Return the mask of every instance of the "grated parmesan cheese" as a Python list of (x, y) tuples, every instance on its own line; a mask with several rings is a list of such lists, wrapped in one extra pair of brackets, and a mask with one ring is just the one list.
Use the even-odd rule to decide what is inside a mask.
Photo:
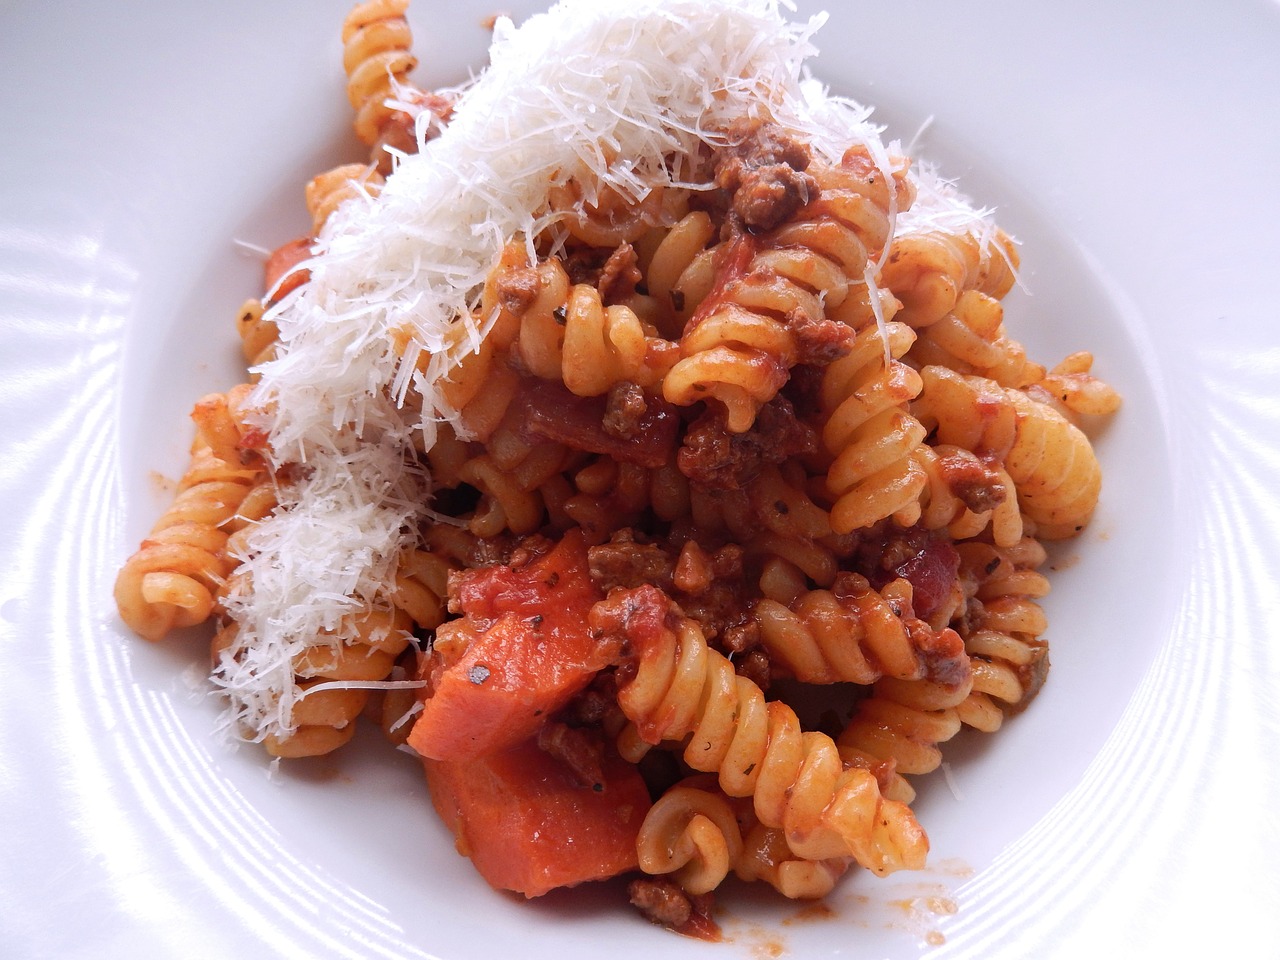
[(835, 163), (851, 144), (861, 142), (887, 174), (890, 155), (865, 107), (829, 93), (803, 72), (821, 16), (802, 24), (785, 21), (776, 0), (567, 0), (516, 28), (505, 18), (496, 21), (490, 68), (462, 90), (445, 130), (400, 161), (377, 198), (357, 197), (330, 216), (308, 265), (312, 278), (271, 311), (280, 331), (280, 356), (262, 366), (253, 397), (276, 466), (303, 464), (298, 481), (283, 488), (280, 507), (250, 533), (228, 612), (239, 626), (237, 639), (215, 668), (215, 679), (229, 697), (226, 726), (254, 739), (291, 733), (291, 708), (298, 695), (291, 662), (311, 645), (342, 641), (345, 616), (385, 601), (398, 553), (428, 513), (429, 482), (412, 451), (415, 430), (431, 445), (439, 423), (456, 418), (439, 388), (463, 356), (479, 347), (487, 328), (476, 309), (483, 281), (510, 238), (534, 236), (568, 214), (547, 212), (552, 188), (576, 181), (589, 204), (599, 184), (637, 200), (663, 185), (689, 185), (689, 160), (703, 144), (717, 145), (730, 122), (766, 107), (773, 120), (806, 139), (818, 156)]

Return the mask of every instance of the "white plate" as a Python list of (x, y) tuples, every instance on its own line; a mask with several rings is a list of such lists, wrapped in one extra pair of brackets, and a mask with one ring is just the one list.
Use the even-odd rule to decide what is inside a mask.
[[(1027, 291), (1010, 300), (1010, 325), (1041, 361), (1086, 347), (1125, 396), (1124, 410), (1097, 438), (1108, 481), (1094, 527), (1059, 554), (1049, 611), (1055, 668), (1042, 696), (994, 738), (964, 737), (949, 754), (953, 782), (926, 781), (917, 809), (932, 838), (932, 867), (917, 876), (848, 877), (823, 912), (740, 892), (725, 897), (726, 946), (677, 939), (632, 915), (615, 885), (526, 903), (491, 892), (460, 857), (430, 811), (416, 766), (352, 752), (271, 778), (257, 750), (228, 751), (211, 734), (218, 704), (203, 694), (200, 635), (152, 646), (127, 634), (113, 612), (111, 579), (169, 496), (162, 479), (180, 473), (192, 400), (239, 378), (231, 315), (258, 284), (258, 266), (231, 239), (272, 246), (305, 230), (300, 184), (320, 168), (352, 156), (336, 35), (346, 3), (152, 3), (128, 5), (13, 2), (0, 6), (0, 396), (1, 400), (0, 567), (0, 952), (12, 957), (418, 957), (711, 956), (1061, 957), (1255, 952), (1280, 943), (1280, 697), (1276, 694), (1280, 431), (1276, 216), (1280, 211), (1280, 9), (1265, 2), (1077, 4), (870, 2), (842, 6), (819, 37), (818, 73), (838, 90), (875, 104), (893, 134), (907, 140), (931, 117), (920, 147), (1022, 239)], [(419, 3), (413, 14), (422, 83), (452, 81), (483, 59), (489, 3)]]

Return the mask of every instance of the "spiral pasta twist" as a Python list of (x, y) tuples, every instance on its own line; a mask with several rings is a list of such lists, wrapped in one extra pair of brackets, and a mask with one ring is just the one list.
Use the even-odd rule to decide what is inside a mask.
[(449, 574), (458, 569), (458, 565), (440, 551), (413, 548), (402, 551), (398, 561), (393, 588), (389, 597), (396, 608), (405, 612), (419, 630), (433, 630), (447, 619), (448, 581)]
[[(603, 306), (598, 290), (587, 284), (573, 285), (563, 306), (563, 335), (558, 347), (560, 355), (560, 379), (573, 394), (584, 397), (601, 396), (618, 383), (632, 383), (650, 389), (660, 382), (675, 359), (668, 351), (662, 349), (658, 338), (649, 336), (637, 314), (628, 306), (619, 304)], [(557, 350), (556, 345), (549, 343), (540, 348), (550, 356)]]
[(533, 269), (532, 295), (520, 304), (518, 314), (518, 336), (514, 350), (526, 370), (539, 378), (563, 381), (563, 359), (565, 308), (572, 284), (560, 261), (553, 258), (542, 262)]
[(954, 309), (964, 291), (974, 291), (999, 300), (1012, 288), (1019, 259), (1013, 240), (997, 228), (991, 236), (971, 230), (953, 231), (937, 230), (900, 234), (893, 239), (888, 257), (880, 272), (880, 281), (902, 304), (897, 319), (914, 328), (925, 328), (941, 320)]
[(262, 463), (261, 450), (266, 440), (261, 430), (248, 424), (249, 399), (252, 388), (249, 384), (241, 384), (224, 393), (208, 394), (196, 402), (190, 415), (197, 428), (197, 442), (208, 446), (213, 457), (228, 463), (249, 466)]
[(952, 311), (922, 331), (908, 355), (909, 361), (918, 366), (933, 364), (943, 365), (962, 373), (983, 375), (1007, 387), (1023, 388), (1041, 379), (1045, 376), (1044, 366), (1028, 361), (1024, 347), (1008, 336), (1003, 323), (1003, 308), (998, 300), (977, 290), (965, 290), (960, 295)]
[(669, 788), (651, 807), (642, 824), (637, 839), (638, 864), (642, 871), (651, 875), (671, 875), (686, 892), (696, 895), (709, 892), (717, 887), (734, 867), (742, 861), (743, 841), (734, 810), (727, 799), (704, 777), (690, 777)]
[[(347, 743), (355, 733), (355, 721), (365, 707), (370, 695), (369, 685), (389, 678), (411, 638), (412, 617), (405, 610), (390, 605), (347, 616), (332, 634), (317, 637), (292, 657), (293, 684), (283, 698), (287, 703), (282, 731), (260, 738), (268, 755), (287, 758), (318, 756), (332, 752)], [(239, 625), (231, 620), (216, 633), (210, 648), (216, 672), (221, 664), (242, 656)]]
[(318, 235), (332, 214), (343, 204), (355, 198), (373, 199), (380, 193), (385, 181), (381, 174), (371, 165), (354, 163), (341, 165), (319, 174), (307, 183), (305, 190), (305, 201), (308, 212), (312, 216), (313, 233)]
[(1015, 441), (1018, 429), (1017, 414), (1004, 389), (998, 384), (986, 378), (964, 375), (943, 366), (929, 365), (920, 369), (921, 387), (918, 397), (912, 405), (912, 412), (933, 435), (936, 443), (964, 449), (980, 457), (1003, 463)]
[(915, 339), (911, 329), (895, 321), (886, 324), (884, 339), (874, 325), (859, 331), (851, 351), (824, 369), (821, 386), (821, 405), (826, 419), (822, 431), (822, 445), (833, 459), (825, 476), (828, 491), (835, 501), (831, 511), (831, 524), (836, 533), (848, 533), (898, 514), (904, 523), (912, 523), (919, 515), (918, 501), (928, 481), (922, 468), (911, 455), (926, 437), (926, 430), (906, 407), (921, 392), (921, 376), (900, 360)]
[(523, 443), (497, 453), (490, 452), (468, 459), (458, 470), (458, 479), (480, 491), (481, 501), (469, 523), (470, 530), (478, 537), (494, 537), (506, 531), (520, 535), (533, 533), (543, 524), (547, 509), (539, 490), (563, 468), (566, 454), (565, 447), (552, 443), (527, 444)]
[[(885, 180), (864, 170), (867, 159), (852, 150), (838, 168), (815, 164), (809, 168), (819, 186), (819, 195), (759, 243), (748, 234), (737, 239), (719, 254), (713, 290), (690, 321), (680, 342), (681, 357), (664, 380), (664, 397), (682, 406), (712, 397), (726, 408), (728, 429), (739, 434), (750, 428), (760, 407), (774, 397), (789, 376), (789, 370), (809, 352), (838, 350), (827, 335), (810, 334), (807, 329), (819, 325), (849, 297), (851, 285), (864, 282), (870, 257), (884, 245), (889, 233), (888, 192), (872, 185)], [(816, 335), (820, 345), (805, 340)]]
[(588, 544), (595, 545), (605, 542), (614, 530), (638, 523), (643, 513), (652, 504), (654, 472), (637, 465), (618, 461), (606, 455), (600, 455), (587, 464), (565, 476), (552, 477), (540, 486), (538, 492), (546, 505), (550, 522), (558, 529), (567, 530), (575, 526), (580, 528)]
[(749, 557), (760, 561), (765, 566), (782, 563), (802, 572), (811, 582), (826, 587), (834, 582), (839, 569), (839, 558), (832, 546), (833, 534), (829, 512), (813, 500), (806, 489), (808, 477), (803, 470), (788, 470), (786, 476), (779, 467), (770, 465), (748, 485), (745, 498), (747, 510), (725, 510), (721, 512), (721, 523), (744, 547)]
[(265, 307), (259, 298), (250, 298), (243, 303), (237, 313), (235, 322), (237, 333), (241, 340), (242, 352), (248, 366), (253, 368), (276, 357), (279, 332), (277, 323), (264, 317)]
[(816, 860), (801, 858), (788, 845), (784, 831), (755, 822), (742, 837), (742, 851), (734, 863), (734, 873), (738, 878), (748, 882), (759, 880), (766, 882), (788, 899), (819, 899), (831, 892), (836, 882), (848, 869), (852, 861), (852, 857), (838, 856)]
[(851, 857), (833, 857), (817, 861), (802, 859), (790, 847), (782, 830), (763, 826), (744, 802), (728, 799), (707, 775), (698, 775), (681, 780), (656, 801), (642, 825), (637, 842), (639, 867), (650, 875), (669, 875), (689, 894), (707, 893), (719, 886), (731, 870), (743, 882), (764, 881), (789, 899), (818, 899), (828, 894), (853, 861)]
[(788, 464), (786, 471), (777, 465), (771, 464), (761, 469), (759, 475), (747, 486), (747, 495), (755, 515), (755, 528), (771, 531), (781, 536), (818, 540), (832, 536), (832, 530), (829, 512), (814, 501), (807, 489), (809, 476), (798, 464)]
[(973, 674), (956, 684), (885, 677), (876, 683), (871, 696), (859, 702), (853, 717), (836, 740), (845, 761), (869, 766), (879, 763), (891, 762), (894, 773), (890, 786), (885, 790), (886, 796), (908, 803), (914, 799), (914, 790), (902, 776), (930, 773), (939, 767), (942, 757), (938, 745), (949, 740), (958, 733), (962, 725), (961, 714), (978, 682), (975, 665)]
[[(159, 640), (172, 629), (204, 623), (214, 611), (219, 590), (236, 565), (226, 550), (228, 535), (238, 526), (233, 521), (247, 496), (263, 481), (263, 469), (216, 456), (206, 440), (198, 437), (174, 499), (136, 551), (120, 568), (113, 592), (120, 615), (130, 628), (148, 640)], [(225, 394), (215, 397), (226, 406)]]
[(591, 247), (612, 248), (639, 240), (659, 219), (662, 212), (664, 191), (661, 187), (650, 189), (637, 200), (607, 184), (602, 184), (591, 174), (584, 173), (551, 186), (549, 193), (549, 206), (560, 215), (560, 220), (573, 238)]
[(396, 88), (417, 65), (417, 58), (411, 53), (412, 33), (404, 14), (409, 0), (368, 0), (353, 8), (344, 20), (341, 37), (344, 50), (343, 65), (348, 79), (347, 90), (349, 101), (355, 112), (354, 129), (360, 140), (370, 146), (376, 144), (384, 127), (395, 111), (385, 103)]
[(821, 684), (843, 682), (870, 684), (885, 676), (906, 680), (946, 677), (950, 683), (960, 683), (969, 670), (961, 639), (950, 630), (934, 631), (921, 621), (904, 617), (911, 591), (905, 580), (894, 581), (882, 591), (875, 591), (863, 576), (843, 573), (837, 591), (810, 590), (787, 606), (767, 598), (757, 601), (753, 612), (760, 628), (761, 640), (773, 660), (802, 682)]
[(651, 256), (645, 276), (648, 292), (657, 302), (668, 319), (661, 330), (668, 337), (677, 338), (696, 308), (710, 292), (715, 282), (715, 264), (716, 248), (708, 246), (716, 235), (716, 228), (710, 216), (703, 211), (694, 211), (687, 214), (665, 233)]
[(924, 422), (935, 424), (938, 442), (958, 445), (975, 453), (1000, 459), (1015, 487), (1021, 511), (1035, 525), (1035, 534), (1046, 539), (1060, 539), (1076, 535), (1088, 522), (1097, 504), (1101, 487), (1101, 469), (1091, 444), (1083, 432), (1048, 403), (1037, 400), (1024, 391), (1007, 389), (987, 378), (967, 376), (941, 366), (926, 366), (921, 371), (923, 388), (914, 409)]
[(731, 797), (750, 797), (760, 823), (783, 831), (789, 846), (802, 858), (812, 860), (849, 856), (878, 874), (922, 866), (928, 842), (907, 806), (882, 798), (874, 776), (866, 769), (845, 767), (831, 738), (819, 732), (803, 732), (795, 712), (781, 701), (766, 702), (757, 684), (737, 674), (724, 656), (709, 648), (697, 623), (682, 616), (660, 590), (647, 586), (619, 592), (592, 608), (592, 627), (620, 631), (638, 654), (635, 676), (619, 686), (618, 703), (631, 724), (622, 736), (624, 756), (643, 751), (643, 745), (689, 738), (682, 757), (695, 770), (717, 774), (721, 789)]
[(996, 544), (1007, 546), (1017, 543), (1023, 535), (1023, 524), (1015, 485), (1002, 465), (987, 463), (963, 448), (948, 444), (922, 445), (911, 454), (926, 476), (926, 483), (920, 497), (921, 511), (920, 524), (927, 530), (945, 530), (953, 539), (960, 540), (979, 536), (989, 529)]
[(959, 545), (961, 572), (973, 582), (968, 623), (961, 626), (973, 670), (973, 691), (957, 709), (963, 723), (990, 733), (1002, 726), (1005, 709), (1018, 709), (1041, 685), (1048, 668), (1047, 644), (1041, 637), (1047, 625), (1045, 615), (1036, 600), (1049, 592), (1048, 580), (1035, 569), (1046, 557), (1042, 546), (1034, 539), (1026, 538), (1010, 550), (976, 541)]
[(1114, 413), (1119, 409), (1121, 402), (1120, 396), (1115, 389), (1092, 374), (1093, 355), (1086, 351), (1080, 351), (1070, 355), (1050, 370), (1035, 386), (1045, 392), (1064, 415), (1102, 416)]
[[(825, 543), (801, 538), (790, 537), (771, 532), (763, 532), (744, 541), (744, 547), (749, 557), (760, 562), (762, 567), (762, 583), (766, 582), (765, 572), (775, 574), (785, 569), (799, 575), (806, 586), (811, 582), (821, 587), (831, 587), (839, 573), (840, 559), (837, 552)], [(770, 588), (775, 592), (765, 591), (765, 595), (780, 602), (785, 598), (789, 603), (800, 594), (788, 594), (787, 589)]]
[[(818, 185), (818, 198), (801, 210), (795, 221), (782, 227), (778, 234), (780, 242), (801, 244), (836, 264), (851, 286), (866, 280), (871, 260), (879, 257), (891, 234), (892, 216), (909, 209), (914, 199), (914, 186), (907, 177), (907, 163), (899, 158), (890, 158), (890, 169), (884, 171), (864, 146), (856, 145), (847, 150), (836, 167), (817, 162), (808, 169)], [(830, 309), (837, 310), (850, 290), (837, 290), (835, 302), (830, 301)]]
[(1021, 507), (1025, 515), (1034, 522), (1036, 535), (1048, 539), (1062, 539), (1079, 533), (1089, 521), (1098, 502), (1102, 480), (1101, 469), (1091, 444), (1083, 432), (1049, 405), (1016, 391), (1009, 391), (1008, 396), (1017, 416), (1018, 427), (1015, 441), (1005, 460), (1005, 468), (1016, 486)]

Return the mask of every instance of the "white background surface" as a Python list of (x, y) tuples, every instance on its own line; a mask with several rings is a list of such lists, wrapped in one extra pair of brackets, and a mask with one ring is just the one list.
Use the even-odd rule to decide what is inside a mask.
[[(1280, 673), (1276, 643), (1280, 563), (1280, 331), (1275, 303), (1280, 205), (1280, 7), (1265, 2), (1077, 4), (870, 2), (843, 5), (820, 34), (816, 72), (837, 90), (874, 104), (893, 135), (909, 141), (930, 118), (919, 147), (1022, 240), (1025, 289), (1009, 298), (1008, 325), (1042, 362), (1087, 347), (1127, 403), (1096, 441), (1108, 480), (1094, 527), (1058, 554), (1049, 611), (1054, 670), (1041, 697), (994, 738), (962, 737), (948, 753), (954, 783), (926, 780), (916, 808), (932, 839), (932, 864), (924, 874), (846, 878), (824, 916), (742, 889), (724, 896), (725, 945), (681, 941), (631, 914), (617, 885), (526, 904), (492, 892), (450, 848), (411, 760), (371, 747), (270, 777), (257, 751), (225, 749), (211, 734), (218, 707), (202, 687), (204, 639), (198, 632), (154, 647), (129, 635), (115, 616), (110, 582), (168, 498), (163, 479), (181, 473), (193, 400), (240, 379), (232, 317), (242, 299), (257, 292), (261, 267), (232, 238), (272, 247), (306, 230), (301, 185), (319, 169), (361, 155), (349, 134), (338, 37), (345, 2), (211, 3), (0, 3), (0, 758), (0, 953), (7, 957), (650, 957), (827, 956), (944, 957), (1274, 955), (1280, 948)], [(416, 1), (413, 13), (421, 85), (454, 82), (483, 60), (487, 4)]]

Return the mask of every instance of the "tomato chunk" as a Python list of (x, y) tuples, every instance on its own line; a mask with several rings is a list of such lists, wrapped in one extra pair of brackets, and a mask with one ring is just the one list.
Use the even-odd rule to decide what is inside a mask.
[(608, 404), (605, 397), (577, 397), (559, 383), (526, 377), (513, 404), (522, 417), (521, 431), (530, 439), (551, 441), (610, 456), (620, 461), (657, 469), (668, 462), (678, 443), (680, 420), (676, 407), (657, 395), (645, 395), (646, 407), (632, 436), (622, 437), (611, 434), (603, 427)]
[(590, 607), (602, 597), (590, 577), (585, 540), (575, 529), (547, 554), (516, 566), (499, 565), (465, 573), (451, 589), (465, 617), (438, 630), (436, 647), (423, 669), (430, 694), (407, 742), (422, 756), (438, 760), (468, 760), (503, 750), (529, 738), (616, 657), (616, 642), (594, 639), (587, 623)]
[[(279, 301), (290, 292), (310, 280), (309, 269), (295, 269), (298, 265), (311, 258), (314, 239), (308, 236), (290, 241), (275, 250), (269, 255), (264, 268), (264, 287), (271, 295), (271, 302)], [(283, 281), (278, 290), (271, 290), (283, 277)]]
[(475, 760), (456, 762), (423, 760), (433, 805), (454, 835), (459, 853), (469, 857), (485, 880), (496, 889), (514, 891), (532, 899), (556, 888), (610, 877), (637, 868), (636, 839), (650, 804), (647, 788), (636, 768), (613, 754), (605, 758), (602, 789), (581, 785), (564, 764), (528, 741), (507, 750)]

